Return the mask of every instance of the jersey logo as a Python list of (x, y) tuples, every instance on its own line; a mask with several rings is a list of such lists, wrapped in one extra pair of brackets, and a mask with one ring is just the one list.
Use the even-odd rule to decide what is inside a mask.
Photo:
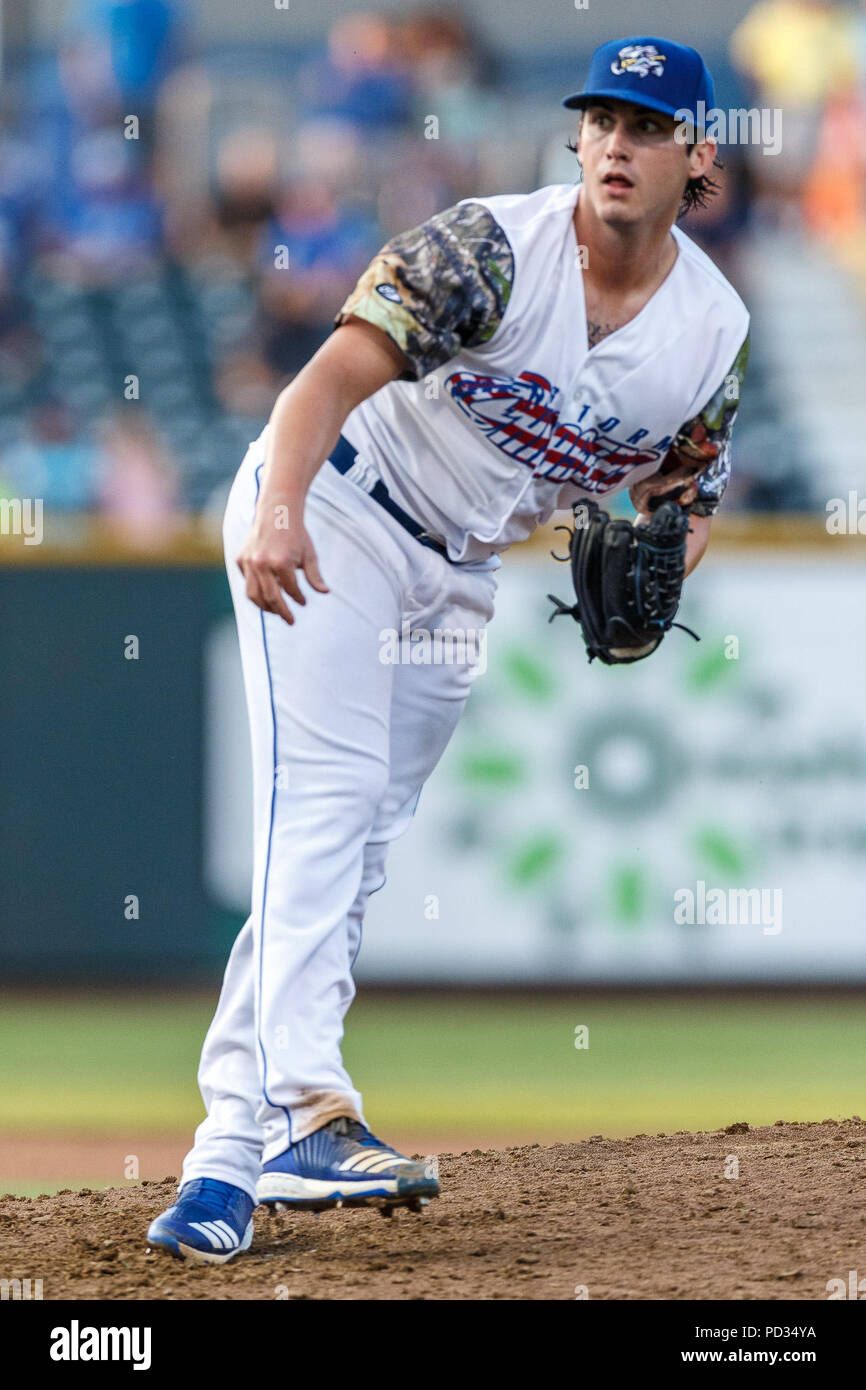
[(499, 377), (458, 370), (447, 378), (445, 385), (453, 400), (495, 447), (510, 458), (532, 470), (533, 476), (559, 484), (570, 482), (588, 492), (604, 493), (619, 485), (632, 469), (662, 459), (671, 441), (666, 438), (656, 445), (646, 444), (647, 430), (632, 430), (631, 441), (621, 441), (612, 433), (619, 420), (591, 422), (589, 408), (584, 406), (580, 422), (562, 422), (554, 403), (562, 393), (541, 374), (525, 371), (517, 378)]
[(402, 303), (401, 296), (395, 287), (387, 282), (376, 286), (376, 292), (391, 302)]
[(628, 45), (620, 50), (615, 61), (611, 65), (611, 70), (614, 75), (632, 74), (642, 78), (650, 75), (660, 77), (664, 76), (664, 64), (667, 58), (655, 46), (656, 45)]

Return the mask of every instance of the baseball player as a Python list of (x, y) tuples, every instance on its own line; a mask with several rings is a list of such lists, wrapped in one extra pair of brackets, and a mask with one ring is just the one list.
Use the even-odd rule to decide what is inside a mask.
[(150, 1226), (148, 1244), (191, 1259), (223, 1263), (250, 1246), (256, 1203), (316, 1210), (341, 1205), (417, 1206), (439, 1194), (437, 1175), (371, 1134), (340, 1049), (368, 897), (384, 885), (387, 846), (408, 827), (427, 779), (454, 731), (475, 673), (470, 635), (461, 660), (393, 661), (384, 656), (383, 635), (416, 630), (481, 634), (492, 616), (501, 554), (562, 508), (629, 490), (641, 528), (670, 493), (690, 512), (682, 575), (698, 564), (729, 476), (731, 433), (747, 351), (748, 313), (734, 289), (675, 223), (682, 210), (711, 192), (715, 146), (703, 137), (698, 113), (714, 108), (711, 76), (698, 52), (662, 38), (637, 37), (605, 43), (593, 56), (584, 90), (563, 103), (580, 112), (576, 146), (582, 181), (523, 194), (470, 198), (391, 240), (375, 257), (337, 315), (334, 332), (278, 399), (263, 435), (250, 447), (233, 484), (224, 521), (225, 552), (240, 641), (254, 768), (254, 866), (251, 913), (234, 945), (198, 1072), (207, 1112), (185, 1161), (177, 1201)]

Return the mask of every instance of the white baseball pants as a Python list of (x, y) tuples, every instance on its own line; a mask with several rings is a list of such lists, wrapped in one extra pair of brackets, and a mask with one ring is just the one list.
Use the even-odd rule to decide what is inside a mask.
[(260, 445), (253, 445), (244, 459), (230, 493), (224, 524), (225, 555), (238, 629), (252, 744), (254, 860), (251, 913), (231, 952), (216, 1013), (205, 1039), (198, 1078), (207, 1113), (183, 1166), (182, 1182), (198, 1176), (223, 1179), (254, 1195), (260, 1165), (339, 1114), (363, 1118), (361, 1099), (341, 1061), (342, 1022), (354, 995), (353, 971), (368, 897), (384, 885), (387, 845), (407, 828), (423, 787), (455, 728), (479, 665), (471, 650), (439, 649), (451, 658), (417, 665), (395, 662), (382, 635), (413, 631), (482, 633), (493, 612), (499, 558), (457, 566), (416, 540), (357, 484), (325, 462), (310, 489), (305, 518), (329, 593), (320, 595), (305, 585), (306, 607), (292, 604), (294, 627), (249, 601), (236, 561), (253, 518), (264, 454)]

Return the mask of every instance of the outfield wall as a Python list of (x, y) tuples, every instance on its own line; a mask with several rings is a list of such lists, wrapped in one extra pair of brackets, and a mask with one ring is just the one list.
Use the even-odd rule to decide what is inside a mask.
[[(588, 667), (573, 624), (546, 625), (548, 591), (566, 594), (567, 573), (546, 556), (545, 539), (508, 557), (501, 573), (498, 609), (463, 724), (422, 796), (413, 827), (392, 849), (389, 886), (372, 901), (358, 973), (370, 980), (582, 981), (866, 979), (862, 932), (866, 863), (866, 722), (863, 715), (866, 577), (861, 539), (830, 538), (805, 525), (814, 544), (757, 548), (734, 521), (690, 586), (681, 617), (703, 635), (700, 645), (674, 631), (654, 659), (632, 668)], [(5, 636), (0, 684), (5, 730), (0, 822), (5, 864), (0, 943), (6, 977), (186, 979), (216, 973), (245, 911), (250, 867), (248, 747), (237, 651), (224, 574), (208, 544), (138, 561), (99, 543), (74, 556), (48, 544), (0, 564)], [(769, 535), (785, 539), (783, 521)]]

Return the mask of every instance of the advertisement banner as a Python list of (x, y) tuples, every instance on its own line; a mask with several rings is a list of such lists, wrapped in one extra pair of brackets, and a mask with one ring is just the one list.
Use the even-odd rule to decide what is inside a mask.
[[(630, 667), (588, 665), (578, 628), (566, 617), (548, 626), (550, 588), (567, 598), (568, 573), (537, 554), (506, 561), (486, 646), (486, 671), (477, 678), (458, 731), (423, 792), (409, 832), (391, 846), (388, 885), (371, 900), (357, 974), (375, 980), (514, 982), (829, 981), (866, 979), (866, 715), (866, 566), (841, 560), (728, 554), (708, 561), (690, 585), (679, 617), (702, 636), (700, 643), (674, 630), (653, 658)], [(213, 630), (207, 655), (206, 878), (214, 902), (245, 911), (250, 882), (249, 759), (242, 686), (233, 627), (229, 621)]]

